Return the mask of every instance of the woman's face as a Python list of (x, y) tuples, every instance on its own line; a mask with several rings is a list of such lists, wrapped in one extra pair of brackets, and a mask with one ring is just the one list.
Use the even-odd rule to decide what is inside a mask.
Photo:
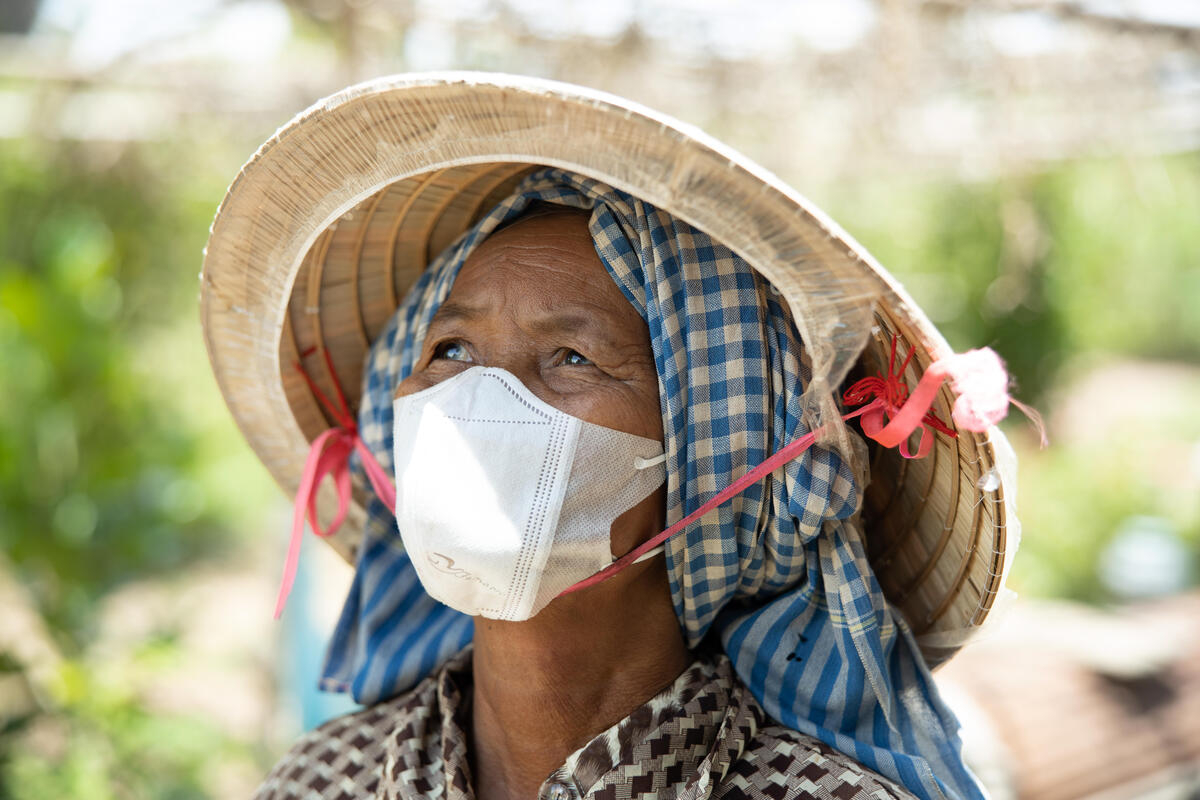
[[(542, 401), (588, 422), (659, 441), (663, 440), (657, 377), (647, 325), (610, 278), (594, 249), (585, 214), (567, 211), (529, 217), (481, 242), (465, 262), (446, 300), (433, 319), (413, 373), (396, 388), (397, 397), (422, 391), (473, 366), (500, 367), (514, 374)], [(621, 555), (663, 528), (665, 488), (661, 488), (615, 521), (612, 530), (613, 555)]]

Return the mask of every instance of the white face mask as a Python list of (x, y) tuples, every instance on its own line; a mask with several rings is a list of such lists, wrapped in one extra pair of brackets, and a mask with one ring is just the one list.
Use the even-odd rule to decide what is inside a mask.
[[(394, 401), (394, 458), (397, 490), (396, 517), (403, 541), (423, 585), (432, 597), (464, 613), (511, 621), (530, 619), (566, 588), (612, 564), (610, 533), (613, 520), (655, 491), (666, 478), (661, 442), (591, 424), (540, 401), (513, 374), (498, 368), (473, 367), (440, 384)], [(645, 554), (639, 561), (663, 550), (661, 546)]]

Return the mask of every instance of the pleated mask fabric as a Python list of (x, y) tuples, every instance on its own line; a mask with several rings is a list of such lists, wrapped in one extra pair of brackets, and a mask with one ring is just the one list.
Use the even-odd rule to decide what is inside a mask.
[[(774, 720), (820, 739), (925, 798), (981, 798), (983, 793), (962, 760), (956, 719), (943, 703), (904, 619), (887, 602), (870, 567), (856, 515), (861, 498), (852, 471), (836, 451), (817, 445), (667, 542), (666, 562), (675, 610), (690, 647), (707, 637), (718, 639), (740, 677)], [(801, 397), (808, 374), (803, 348), (782, 299), (743, 259), (696, 228), (611, 186), (561, 169), (543, 169), (529, 175), (518, 188), (438, 257), (421, 276), (368, 352), (359, 417), (359, 433), (385, 470), (392, 471), (392, 394), (417, 361), (429, 325), (467, 256), (485, 237), (537, 200), (589, 210), (594, 246), (610, 275), (648, 325), (658, 373), (667, 465), (667, 521), (670, 525), (806, 430), (801, 420)], [(372, 500), (351, 588), (328, 649), (321, 687), (351, 693), (359, 703), (372, 704), (408, 690), (472, 640), (473, 620), (426, 595), (403, 548), (394, 518), (377, 498)]]

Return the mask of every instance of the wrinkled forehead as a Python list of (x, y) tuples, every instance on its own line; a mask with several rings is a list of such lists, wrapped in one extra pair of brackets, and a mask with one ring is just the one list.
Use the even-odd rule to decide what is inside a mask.
[[(518, 215), (501, 223), (468, 252), (464, 261), (464, 266), (482, 258), (513, 257), (544, 251), (547, 259), (594, 260), (597, 264), (601, 263), (595, 249), (595, 243), (589, 228), (590, 210), (539, 202), (532, 203)], [(461, 274), (454, 280), (462, 280)]]
[(648, 326), (637, 309), (628, 301), (599, 255), (589, 227), (590, 211), (546, 204), (525, 214), (489, 235), (467, 255), (445, 299), (432, 318), (430, 334), (446, 326), (501, 317), (534, 333), (576, 333), (598, 344), (649, 347)]

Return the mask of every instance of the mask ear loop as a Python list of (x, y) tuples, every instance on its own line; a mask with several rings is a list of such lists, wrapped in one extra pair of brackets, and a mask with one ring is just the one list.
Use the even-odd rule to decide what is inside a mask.
[[(635, 457), (634, 462), (635, 469), (640, 471), (646, 469), (665, 463), (668, 455), (664, 452), (657, 456), (652, 458)], [(630, 563), (632, 565), (646, 561), (664, 552), (665, 552), (665, 542), (645, 552)], [(620, 559), (613, 557), (614, 564)]]
[(648, 459), (637, 456), (634, 460), (634, 468), (640, 471), (666, 462), (668, 455), (664, 452), (658, 456)]

